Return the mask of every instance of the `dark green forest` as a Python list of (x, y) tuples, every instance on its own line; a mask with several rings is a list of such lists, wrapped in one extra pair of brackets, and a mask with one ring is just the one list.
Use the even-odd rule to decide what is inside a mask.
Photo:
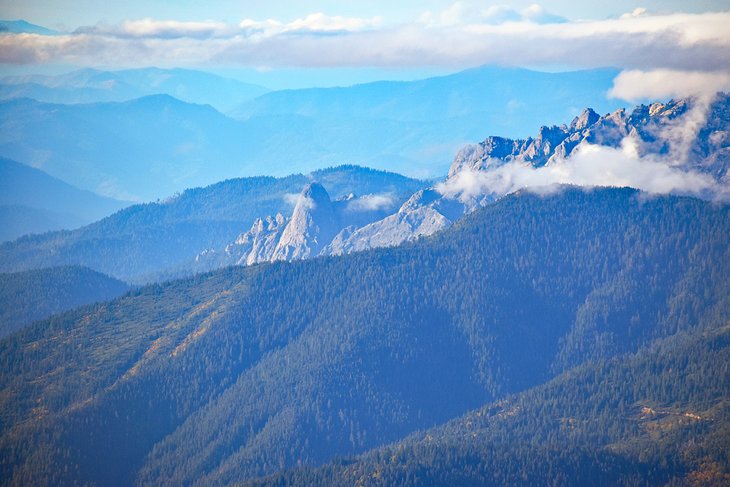
[(408, 245), (332, 258), (224, 269), (186, 279), (146, 286), (116, 299), (38, 321), (0, 342), (0, 482), (9, 485), (229, 485), (266, 476), (274, 484), (304, 483), (463, 484), (594, 484), (658, 485), (695, 479), (723, 479), (727, 472), (728, 328), (730, 313), (730, 208), (689, 198), (651, 197), (630, 189), (567, 189), (550, 197), (518, 192), (478, 211), (441, 233)]
[(5, 336), (36, 320), (46, 318), (54, 314), (86, 304), (109, 300), (125, 293), (130, 287), (125, 283), (81, 266), (64, 266), (13, 273), (0, 273), (0, 338)]
[(730, 325), (696, 334), (681, 333), (639, 352), (608, 360), (591, 361), (561, 375), (547, 384), (484, 406), (440, 427), (415, 433), (401, 442), (380, 448), (356, 458), (339, 458), (323, 467), (293, 469), (262, 479), (251, 481), (248, 485), (478, 485), (493, 486), (516, 485), (700, 485), (730, 485), (730, 398), (727, 393), (730, 382)]

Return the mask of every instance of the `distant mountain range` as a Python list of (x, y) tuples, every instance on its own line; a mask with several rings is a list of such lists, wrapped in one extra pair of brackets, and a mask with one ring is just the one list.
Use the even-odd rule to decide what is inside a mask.
[[(0, 91), (7, 100), (0, 104), (0, 155), (28, 163), (81, 188), (122, 199), (154, 200), (191, 187), (210, 184), (226, 178), (266, 174), (280, 176), (346, 163), (351, 163), (423, 177), (442, 176), (457, 149), (490, 133), (510, 137), (527, 136), (545, 122), (557, 123), (576, 115), (589, 104), (602, 113), (622, 106), (622, 101), (605, 98), (618, 71), (609, 69), (556, 73), (542, 73), (523, 69), (479, 68), (448, 76), (410, 82), (379, 82), (340, 88), (289, 90), (264, 94), (238, 105), (235, 120), (213, 109), (180, 100), (221, 105), (253, 94), (230, 81), (195, 72), (154, 70), (111, 72), (83, 71), (55, 77), (6, 78)], [(127, 101), (136, 93), (166, 93)], [(18, 96), (33, 97), (55, 103), (32, 101)], [(91, 104), (67, 104), (76, 101), (95, 101)], [(128, 100), (109, 104), (110, 98)]]
[(78, 105), (47, 104), (28, 99), (16, 99), (0, 103), (0, 123), (4, 128), (0, 138), (0, 153), (30, 164), (75, 186), (123, 199), (153, 200), (160, 195), (169, 195), (180, 189), (196, 186), (195, 181), (210, 184), (241, 173), (263, 173), (251, 160), (246, 165), (240, 158), (250, 141), (249, 150), (263, 149), (254, 134), (243, 131), (239, 123), (222, 115), (211, 107), (184, 103), (168, 95), (154, 95), (127, 102)]
[[(698, 106), (690, 99), (639, 106), (630, 112), (619, 110), (602, 116), (587, 108), (567, 125), (542, 127), (536, 137), (516, 140), (491, 136), (481, 143), (465, 147), (456, 154), (447, 178), (435, 184), (409, 179), (399, 175), (349, 166), (279, 179), (263, 178), (232, 180), (189, 192), (159, 203), (132, 207), (98, 223), (73, 232), (26, 238), (0, 247), (1, 270), (12, 271), (59, 265), (83, 265), (123, 280), (137, 283), (206, 271), (228, 265), (249, 265), (262, 262), (344, 254), (379, 247), (396, 246), (443, 230), (464, 216), (514, 190), (510, 188), (462, 187), (461, 173), (487, 175), (509, 163), (528, 168), (559, 167), (586, 143), (605, 148), (617, 148), (630, 138), (638, 157), (661, 158), (667, 166), (686, 169), (707, 177), (720, 188), (726, 187), (730, 160), (730, 143), (727, 137), (729, 96), (722, 94), (707, 108), (701, 123), (692, 123)], [(677, 135), (684, 126), (695, 127), (680, 139)], [(199, 106), (213, 117), (219, 116), (216, 112)], [(180, 104), (171, 98), (164, 103)]]
[[(383, 81), (345, 87), (286, 90), (271, 92), (246, 102), (230, 115), (244, 120), (264, 116), (299, 116), (321, 121), (378, 120), (408, 124), (426, 124), (439, 123), (442, 130), (451, 135), (458, 135), (462, 141), (477, 140), (486, 131), (507, 136), (526, 136), (544, 123), (556, 123), (577, 115), (584, 106), (594, 106), (600, 111), (619, 108), (624, 104), (618, 100), (607, 100), (606, 95), (619, 71), (614, 69), (597, 69), (580, 71), (549, 73), (517, 68), (484, 66), (455, 73), (450, 75), (405, 82)], [(418, 151), (425, 155), (433, 148), (435, 141), (424, 140), (425, 145)]]
[(24, 20), (0, 20), (0, 35), (5, 33), (10, 34), (26, 33), (44, 35), (59, 35), (58, 31), (41, 26), (30, 23)]
[[(337, 257), (223, 269), (189, 278), (145, 287), (106, 303), (73, 311), (28, 326), (0, 342), (0, 476), (2, 484), (195, 485), (233, 485), (281, 472), (274, 485), (366, 483), (402, 484), (517, 483), (559, 478), (567, 484), (629, 485), (643, 483), (687, 485), (697, 477), (720, 486), (729, 470), (724, 456), (728, 445), (728, 317), (730, 313), (730, 207), (690, 198), (667, 196), (647, 198), (636, 190), (562, 188), (550, 195), (512, 194), (472, 213), (445, 231), (412, 244)], [(281, 471), (298, 466), (323, 466), (323, 470)], [(368, 456), (341, 460), (374, 449)]]
[(178, 68), (174, 69), (146, 68), (112, 71), (106, 71), (88, 68), (60, 75), (42, 75), (8, 76), (0, 79), (0, 99), (31, 98), (43, 102), (69, 104), (130, 101), (137, 98), (158, 94), (167, 94), (188, 103), (201, 104), (210, 104), (220, 112), (227, 112), (236, 108), (246, 101), (267, 92), (266, 88), (205, 72)]
[(12, 240), (23, 235), (33, 233), (37, 234), (60, 229), (74, 229), (98, 220), (132, 203), (102, 197), (88, 191), (80, 190), (39, 170), (14, 161), (0, 157), (0, 241)]

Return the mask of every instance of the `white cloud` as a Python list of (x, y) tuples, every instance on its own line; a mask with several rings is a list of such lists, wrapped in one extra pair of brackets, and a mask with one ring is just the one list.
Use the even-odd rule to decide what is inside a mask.
[(305, 196), (301, 193), (287, 193), (283, 195), (283, 200), (288, 204), (294, 207), (298, 205), (305, 209), (310, 210), (316, 208), (316, 203), (312, 198)]
[(494, 5), (484, 8), (471, 4), (458, 1), (442, 11), (437, 13), (426, 11), (420, 16), (419, 21), (432, 27), (437, 26), (450, 26), (467, 25), (473, 23), (495, 25), (507, 23), (526, 22), (540, 24), (565, 22), (565, 18), (550, 13), (538, 4), (533, 4), (522, 10), (517, 10), (506, 5)]
[(145, 38), (168, 39), (189, 38), (202, 39), (231, 37), (237, 33), (235, 26), (221, 22), (206, 21), (200, 22), (185, 22), (170, 20), (157, 20), (149, 18), (125, 21), (118, 25), (97, 24), (91, 27), (84, 27), (77, 29), (76, 33), (111, 37), (144, 39)]
[(621, 149), (582, 143), (569, 158), (552, 164), (537, 168), (517, 162), (508, 163), (485, 171), (463, 170), (437, 186), (437, 190), (448, 197), (457, 198), (466, 203), (481, 195), (488, 194), (504, 195), (521, 189), (530, 189), (541, 191), (546, 187), (562, 184), (585, 186), (627, 186), (658, 194), (676, 193), (727, 200), (730, 196), (728, 188), (714, 180), (711, 176), (680, 167), (675, 167), (658, 158), (640, 157), (627, 141)]
[(478, 10), (466, 2), (458, 2), (443, 12), (426, 14), (419, 20), (403, 24), (391, 24), (379, 18), (368, 19), (332, 16), (316, 13), (289, 22), (274, 19), (258, 21), (248, 19), (238, 23), (161, 21), (151, 19), (131, 20), (115, 26), (99, 25), (79, 30), (73, 34), (52, 37), (28, 34), (8, 35), (0, 37), (0, 63), (33, 63), (108, 64), (110, 59), (123, 66), (157, 65), (327, 66), (436, 66), (461, 67), (492, 63), (507, 65), (562, 65), (576, 67), (614, 66), (629, 69), (665, 69), (687, 71), (714, 71), (727, 69), (730, 46), (730, 12), (695, 14), (650, 15), (645, 12), (617, 19), (555, 23), (564, 19), (547, 12), (537, 4), (518, 12), (502, 6)]
[(621, 19), (626, 19), (638, 17), (645, 15), (647, 15), (648, 12), (646, 8), (638, 7), (631, 12), (625, 13), (620, 16)]
[(623, 71), (615, 78), (613, 87), (608, 93), (610, 97), (619, 98), (630, 101), (637, 101), (645, 99), (655, 100), (693, 96), (711, 96), (720, 91), (730, 91), (730, 71), (712, 71), (706, 72), (660, 69), (651, 71), (633, 70)]
[(379, 194), (370, 194), (350, 200), (347, 204), (347, 210), (359, 212), (362, 211), (371, 211), (386, 210), (392, 208), (395, 203), (395, 199), (393, 195), (389, 193), (383, 193)]

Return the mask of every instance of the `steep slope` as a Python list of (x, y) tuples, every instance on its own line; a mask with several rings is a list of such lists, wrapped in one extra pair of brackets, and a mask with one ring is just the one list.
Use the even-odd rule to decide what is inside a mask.
[[(333, 258), (228, 269), (162, 285), (150, 286), (115, 301), (35, 324), (0, 343), (0, 456), (4, 483), (186, 484), (227, 485), (300, 464), (317, 465), (339, 456), (356, 454), (399, 439), (416, 430), (434, 426), (505, 395), (540, 384), (578, 360), (610, 358), (680, 332), (694, 333), (719, 327), (730, 312), (729, 207), (678, 197), (647, 198), (632, 189), (569, 190), (549, 196), (515, 194), (482, 209), (442, 233), (414, 244)], [(618, 313), (606, 313), (604, 306), (615, 301), (622, 304)], [(635, 300), (625, 298), (632, 288), (642, 290)], [(115, 456), (107, 455), (105, 445), (115, 445)]]
[(556, 482), (567, 485), (726, 485), (730, 480), (730, 469), (726, 455), (730, 445), (730, 373), (725, 365), (730, 361), (730, 324), (716, 330), (696, 335), (681, 335), (635, 354), (603, 362), (587, 364), (562, 375), (545, 385), (485, 406), (443, 426), (415, 434), (405, 440), (351, 460), (342, 460), (317, 470), (299, 469), (251, 483), (257, 485), (546, 485)]
[(73, 266), (42, 269), (17, 273), (0, 274), (0, 337), (4, 337), (20, 329), (31, 322), (86, 304), (108, 300), (119, 296), (129, 290), (129, 286), (125, 283), (83, 267)]
[(283, 178), (264, 177), (227, 180), (204, 188), (191, 189), (162, 202), (132, 206), (98, 222), (76, 230), (22, 238), (14, 242), (0, 244), (0, 271), (8, 272), (60, 265), (82, 265), (129, 282), (142, 282), (158, 279), (163, 272), (171, 269), (175, 272), (190, 273), (195, 255), (206, 249), (221, 249), (231, 242), (258, 217), (280, 213), (290, 214), (292, 207), (290, 201), (310, 181), (320, 181), (336, 199), (353, 193), (361, 195), (373, 194), (390, 195), (397, 206), (426, 183), (392, 173), (351, 166), (341, 166), (314, 172), (307, 175), (294, 175)]
[(189, 103), (208, 104), (222, 112), (226, 112), (246, 101), (267, 92), (267, 88), (222, 77), (206, 72), (184, 69), (139, 68), (135, 69), (112, 71), (105, 71), (93, 69), (83, 69), (60, 75), (38, 75), (7, 77), (0, 79), (0, 99), (29, 98), (44, 102), (69, 104), (129, 101), (133, 99), (156, 94), (167, 94)]
[(445, 197), (433, 188), (428, 188), (417, 192), (402, 205), (397, 212), (383, 219), (355, 229), (347, 229), (338, 234), (323, 252), (329, 255), (338, 255), (365, 250), (373, 248), (397, 246), (405, 242), (413, 241), (421, 237), (431, 235), (450, 226), (453, 222), (462, 217), (472, 209), (455, 199)]
[(298, 199), (290, 220), (284, 229), (272, 256), (272, 260), (289, 260), (300, 259), (318, 255), (322, 247), (332, 239), (339, 229), (340, 225), (329, 195), (322, 185), (318, 183), (310, 183), (303, 190)]
[(374, 194), (357, 195), (350, 193), (332, 201), (323, 185), (314, 182), (307, 184), (295, 199), (296, 203), (291, 215), (286, 217), (279, 213), (256, 219), (249, 230), (241, 234), (223, 249), (207, 249), (196, 256), (195, 263), (191, 268), (197, 271), (210, 270), (228, 265), (244, 265), (281, 260), (288, 261), (333, 254), (332, 248), (347, 234), (385, 217), (394, 211), (407, 195), (403, 192), (382, 192)]
[(127, 202), (105, 198), (90, 192), (80, 190), (46, 174), (42, 171), (8, 159), (0, 158), (0, 240), (10, 240), (29, 233), (41, 233), (52, 230), (71, 229), (99, 220), (130, 204)]

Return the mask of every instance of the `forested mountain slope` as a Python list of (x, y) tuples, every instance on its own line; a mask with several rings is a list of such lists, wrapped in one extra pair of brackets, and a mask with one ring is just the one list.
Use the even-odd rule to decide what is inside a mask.
[(5, 336), (36, 320), (86, 304), (108, 300), (119, 296), (128, 290), (129, 286), (123, 282), (80, 266), (68, 266), (33, 270), (15, 273), (0, 273), (0, 338)]
[(415, 431), (441, 424), (496, 399), (539, 385), (575, 365), (636, 351), (662, 337), (715, 330), (729, 316), (730, 208), (680, 197), (650, 197), (631, 189), (567, 189), (550, 197), (518, 192), (474, 213), (444, 232), (413, 244), (340, 257), (232, 268), (141, 289), (109, 303), (81, 309), (37, 323), (0, 342), (0, 470), (4, 484), (76, 483), (167, 485), (226, 485), (273, 473), (292, 466), (322, 464), (337, 456), (352, 455), (398, 440)]
[(589, 363), (571, 370), (545, 385), (485, 406), (443, 426), (415, 434), (405, 440), (351, 460), (339, 460), (317, 470), (304, 468), (285, 472), (250, 484), (258, 485), (549, 485), (556, 482), (562, 485), (683, 485), (687, 486), (726, 485), (730, 482), (730, 467), (727, 456), (730, 445), (730, 322), (720, 328), (697, 334), (680, 334), (633, 355)]
[(298, 194), (307, 183), (316, 180), (325, 185), (333, 198), (350, 195), (384, 194), (391, 198), (394, 209), (427, 183), (392, 173), (353, 166), (339, 166), (304, 175), (294, 175), (283, 178), (264, 177), (231, 179), (203, 188), (190, 189), (165, 201), (131, 206), (95, 223), (73, 231), (65, 231), (24, 237), (12, 242), (0, 244), (0, 271), (9, 272), (60, 265), (82, 265), (129, 282), (144, 282), (157, 279), (162, 271), (192, 260), (201, 251), (208, 248), (219, 248), (234, 240), (243, 228), (248, 228), (256, 218), (269, 214), (290, 213), (293, 206), (289, 199)]

